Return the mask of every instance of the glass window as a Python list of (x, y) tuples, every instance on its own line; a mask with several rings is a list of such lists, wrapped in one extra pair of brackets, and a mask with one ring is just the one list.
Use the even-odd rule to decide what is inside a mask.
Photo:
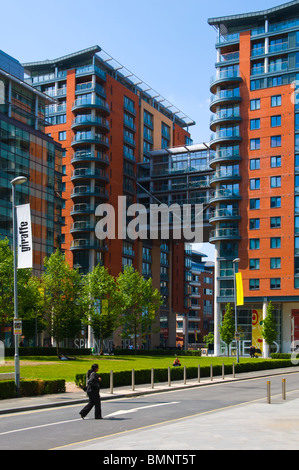
[(277, 127), (281, 126), (281, 115), (277, 115), (275, 116), (271, 116), (271, 127)]
[(281, 267), (281, 258), (271, 258), (270, 261), (270, 269), (280, 269)]
[(270, 178), (270, 184), (271, 188), (274, 188), (281, 187), (281, 176), (274, 176)]
[(281, 106), (281, 95), (275, 95), (271, 97), (271, 107), (274, 107)]
[(252, 290), (258, 290), (259, 288), (259, 279), (250, 279), (249, 282), (249, 289)]
[(250, 199), (250, 209), (254, 210), (255, 209), (260, 209), (260, 199)]
[(270, 240), (270, 248), (273, 249), (277, 248), (281, 248), (281, 238), (279, 237), (271, 237)]
[(260, 239), (256, 238), (257, 239), (250, 239), (249, 242), (249, 247), (251, 250), (256, 249), (260, 249)]
[(272, 148), (279, 147), (281, 147), (281, 135), (277, 135), (279, 136), (271, 136), (271, 141), (270, 143)]
[(280, 289), (281, 287), (281, 279), (279, 278), (271, 278), (270, 281), (270, 289)]
[(260, 138), (255, 138), (257, 139), (250, 139), (250, 150), (259, 150), (260, 148)]
[(253, 178), (255, 179), (250, 179), (250, 189), (252, 190), (256, 190), (260, 189), (260, 179), (258, 178)]
[(281, 198), (280, 196), (278, 197), (271, 197), (270, 200), (270, 207), (273, 208), (280, 208), (281, 206)]
[(271, 217), (270, 220), (270, 228), (281, 228), (281, 217)]
[(250, 101), (250, 109), (252, 110), (256, 110), (260, 109), (260, 99), (254, 99)]
[(250, 162), (250, 170), (255, 170), (260, 169), (260, 159), (251, 159)]
[(271, 168), (280, 167), (281, 165), (281, 156), (275, 156), (271, 157)]
[(252, 270), (258, 270), (260, 267), (260, 260), (258, 259), (250, 259), (249, 262), (249, 269)]
[(253, 130), (260, 129), (260, 120), (259, 118), (257, 119), (251, 119), (250, 122), (250, 129)]

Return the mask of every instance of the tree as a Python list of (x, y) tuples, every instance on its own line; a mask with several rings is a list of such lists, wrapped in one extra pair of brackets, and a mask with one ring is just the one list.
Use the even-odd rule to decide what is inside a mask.
[(118, 287), (122, 293), (124, 301), (124, 308), (122, 318), (123, 332), (123, 336), (134, 335), (134, 347), (136, 350), (137, 341), (137, 337), (148, 334), (156, 318), (157, 313), (162, 303), (162, 297), (160, 293), (157, 289), (153, 290), (151, 277), (147, 280), (140, 275), (138, 271), (135, 271), (133, 267), (128, 267), (127, 265), (122, 273), (120, 273), (116, 280)]
[(226, 310), (221, 327), (220, 328), (220, 335), (222, 340), (223, 340), (227, 347), (227, 355), (229, 355), (229, 346), (233, 339), (234, 339), (235, 329), (233, 314), (233, 311), (229, 303), (226, 306)]
[(115, 330), (120, 324), (120, 319), (124, 304), (124, 300), (122, 294), (118, 288), (114, 277), (110, 275), (107, 269), (103, 266), (98, 265), (93, 270), (84, 277), (83, 286), (84, 309), (85, 323), (91, 325), (94, 333), (94, 336), (100, 339), (100, 345), (102, 345), (102, 341), (112, 335)]
[[(263, 320), (261, 332), (262, 336), (265, 340), (269, 347), (272, 345), (275, 340), (277, 336), (276, 325), (274, 318), (274, 307), (271, 301), (270, 301), (267, 307), (267, 314), (265, 319)], [(269, 355), (267, 352), (267, 356)]]
[(208, 347), (209, 349), (209, 345), (214, 343), (214, 334), (210, 332), (211, 333), (207, 333), (209, 334), (205, 336), (204, 337), (203, 339), (207, 349)]
[(81, 327), (81, 321), (83, 314), (83, 304), (81, 300), (82, 281), (81, 276), (77, 270), (70, 268), (65, 259), (65, 255), (58, 250), (49, 257), (44, 260), (45, 271), (42, 275), (42, 281), (44, 289), (44, 305), (43, 305), (48, 334), (55, 339), (57, 350), (57, 354), (59, 354), (59, 342), (66, 338), (72, 338), (77, 334)]

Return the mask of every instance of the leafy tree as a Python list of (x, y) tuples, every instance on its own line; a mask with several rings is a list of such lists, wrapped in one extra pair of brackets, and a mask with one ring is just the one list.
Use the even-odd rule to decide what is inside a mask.
[(45, 271), (42, 275), (42, 281), (44, 289), (44, 305), (43, 305), (46, 323), (47, 331), (55, 340), (57, 348), (57, 354), (59, 354), (59, 342), (66, 338), (72, 338), (77, 334), (81, 327), (81, 321), (83, 314), (83, 305), (81, 301), (81, 297), (82, 281), (81, 276), (77, 270), (71, 268), (66, 261), (64, 254), (58, 250), (44, 260)]
[(274, 307), (271, 301), (270, 301), (267, 307), (267, 315), (265, 319), (263, 320), (261, 332), (262, 336), (265, 340), (266, 343), (270, 346), (272, 345), (275, 340), (277, 336), (276, 325), (274, 317)]
[(208, 349), (209, 345), (214, 343), (214, 334), (210, 332), (211, 333), (207, 333), (209, 334), (205, 336), (204, 337), (203, 339), (205, 344)]
[(110, 275), (107, 269), (103, 266), (98, 265), (93, 270), (84, 277), (83, 286), (84, 307), (85, 322), (92, 327), (95, 337), (99, 338), (101, 346), (103, 340), (111, 336), (120, 323), (120, 319), (124, 304), (124, 300), (122, 294), (118, 288), (114, 277)]
[(220, 335), (222, 340), (223, 340), (227, 347), (227, 355), (229, 355), (229, 346), (232, 341), (234, 338), (235, 331), (235, 327), (233, 315), (233, 311), (229, 303), (226, 306), (226, 310), (221, 327), (220, 328)]
[(122, 324), (124, 329), (123, 336), (134, 335), (134, 347), (136, 350), (137, 340), (137, 336), (141, 337), (149, 333), (154, 322), (155, 322), (157, 314), (162, 303), (162, 297), (160, 293), (157, 289), (153, 290), (151, 277), (147, 280), (140, 275), (138, 271), (135, 271), (133, 267), (128, 267), (127, 265), (122, 273), (121, 272), (116, 280), (118, 287), (122, 293), (124, 301), (124, 308), (122, 318)]

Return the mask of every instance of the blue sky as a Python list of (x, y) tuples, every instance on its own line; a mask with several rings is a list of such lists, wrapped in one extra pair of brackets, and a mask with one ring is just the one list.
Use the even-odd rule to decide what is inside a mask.
[(244, 13), (271, 8), (286, 2), (273, 0), (252, 0), (247, 3), (236, 0), (214, 0), (210, 2), (203, 0), (89, 0), (85, 2), (76, 0), (53, 0), (47, 3), (35, 0), (12, 0), (8, 2), (2, 2), (1, 11), (0, 49), (22, 62), (31, 62), (48, 59), (52, 59), (97, 45), (197, 123), (189, 129), (195, 144), (210, 139), (209, 122), (210, 118), (209, 103), (210, 95), (209, 88), (210, 78), (215, 72), (214, 68), (216, 57), (215, 44), (216, 32), (207, 22), (207, 18)]

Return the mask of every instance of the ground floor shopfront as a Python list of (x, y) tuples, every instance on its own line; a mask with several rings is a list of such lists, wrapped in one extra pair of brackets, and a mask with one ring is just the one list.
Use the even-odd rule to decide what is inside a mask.
[[(259, 302), (247, 302), (244, 298), (244, 306), (237, 306), (237, 324), (240, 335), (240, 339), (238, 342), (240, 356), (249, 356), (249, 349), (251, 345), (260, 350), (263, 357), (267, 357), (268, 349), (262, 337), (261, 332), (262, 323), (267, 314), (267, 308), (269, 299)], [(278, 301), (271, 299), (274, 309), (274, 316), (276, 325), (277, 335), (275, 342), (271, 348), (271, 352), (284, 353), (291, 353), (294, 348), (299, 345), (299, 301), (284, 301), (286, 300)], [(227, 348), (220, 337), (220, 327), (226, 308), (226, 303), (215, 303), (215, 324), (214, 335), (215, 339), (214, 350), (214, 355), (218, 356), (227, 354)], [(236, 355), (236, 351), (237, 341), (234, 340), (229, 347), (229, 355)], [(234, 305), (232, 302), (230, 306), (234, 309)]]

